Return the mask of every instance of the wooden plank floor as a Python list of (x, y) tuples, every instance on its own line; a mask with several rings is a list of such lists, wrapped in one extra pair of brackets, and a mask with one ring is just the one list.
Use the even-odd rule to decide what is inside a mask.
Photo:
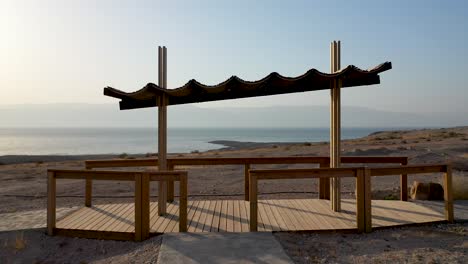
[[(331, 212), (329, 201), (314, 199), (275, 199), (273, 200), (259, 200), (258, 205), (259, 214), (258, 221), (258, 230), (262, 231), (339, 230), (356, 229), (356, 207), (355, 200), (349, 199), (342, 199), (342, 212)], [(242, 200), (195, 200), (188, 203), (188, 232), (248, 232), (249, 214), (249, 203)], [(134, 232), (134, 211), (133, 204), (127, 203), (111, 204), (97, 205), (89, 208), (85, 207), (65, 217), (57, 222), (57, 228), (72, 230), (90, 230), (116, 232)], [(440, 221), (444, 220), (443, 214), (412, 202), (372, 200), (372, 224), (374, 228), (391, 226)], [(164, 216), (157, 216), (157, 202), (151, 202), (150, 222), (151, 233), (178, 232), (178, 201), (168, 204), (167, 210), (168, 214)]]

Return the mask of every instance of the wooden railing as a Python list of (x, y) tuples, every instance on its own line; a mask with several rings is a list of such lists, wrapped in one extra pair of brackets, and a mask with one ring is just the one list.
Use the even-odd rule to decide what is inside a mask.
[(448, 222), (453, 223), (454, 219), (452, 191), (452, 171), (450, 165), (443, 164), (441, 165), (413, 165), (394, 167), (388, 167), (370, 168), (366, 167), (346, 168), (307, 169), (266, 170), (249, 170), (250, 194), (250, 231), (257, 231), (257, 223), (258, 210), (257, 206), (258, 200), (258, 180), (265, 180), (298, 179), (311, 178), (349, 177), (356, 177), (356, 219), (358, 232), (372, 232), (371, 191), (371, 176), (407, 175), (410, 174), (435, 173), (440, 172), (444, 173), (444, 185), (445, 218)]
[(425, 164), (421, 165), (411, 165), (396, 167), (388, 167), (370, 168), (371, 176), (384, 176), (402, 174), (408, 175), (409, 174), (441, 173), (443, 173), (443, 186), (444, 190), (445, 212), (445, 217), (448, 222), (453, 223), (454, 219), (453, 205), (452, 188), (452, 170), (451, 165), (447, 164), (440, 164), (430, 165)]
[[(242, 157), (220, 158), (178, 158), (176, 157), (167, 159), (168, 170), (173, 170), (176, 166), (201, 165), (244, 165), (244, 190), (245, 200), (249, 202), (249, 177), (248, 172), (251, 168), (251, 165), (260, 164), (317, 164), (322, 168), (328, 168), (330, 164), (330, 158), (322, 156), (284, 156), (282, 157)], [(146, 159), (126, 159), (104, 160), (91, 160), (85, 161), (86, 169), (120, 167), (137, 167), (158, 166), (158, 159), (154, 158)], [(408, 157), (385, 157), (345, 156), (340, 158), (342, 163), (363, 163), (367, 164), (374, 163), (393, 163), (403, 165), (408, 164)], [(330, 193), (330, 188), (329, 177), (319, 178), (319, 199), (329, 199)], [(400, 176), (401, 196), (401, 200), (407, 201), (407, 175), (403, 174)], [(86, 182), (86, 198), (85, 202), (86, 206), (91, 206), (92, 186), (91, 179)], [(174, 197), (174, 184), (170, 180), (167, 185), (168, 186), (167, 197), (167, 201), (173, 201)]]
[(367, 217), (369, 215), (366, 208), (370, 208), (370, 173), (368, 168), (362, 167), (358, 168), (336, 168), (302, 169), (270, 170), (249, 170), (250, 175), (249, 179), (250, 187), (250, 231), (257, 231), (258, 225), (257, 216), (258, 218), (258, 181), (263, 180), (303, 179), (316, 178), (321, 179), (335, 177), (355, 177), (356, 179), (357, 192), (356, 203), (356, 219), (358, 232), (366, 232), (371, 226), (371, 219)]
[(150, 206), (149, 183), (152, 181), (180, 181), (180, 189), (179, 228), (180, 232), (187, 232), (187, 171), (169, 171), (147, 172), (111, 171), (70, 170), (48, 169), (48, 191), (47, 214), (47, 231), (49, 235), (53, 235), (58, 231), (56, 227), (56, 179), (85, 179), (87, 184), (93, 180), (120, 181), (135, 181), (135, 198), (134, 202), (135, 214), (135, 227), (134, 240), (140, 241), (149, 237), (150, 225)]

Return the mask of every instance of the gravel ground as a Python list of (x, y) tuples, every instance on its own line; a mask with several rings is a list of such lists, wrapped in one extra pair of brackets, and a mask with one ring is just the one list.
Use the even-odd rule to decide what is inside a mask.
[(4, 232), (0, 232), (0, 263), (4, 264), (21, 263), (128, 263), (156, 263), (161, 243), (161, 236), (154, 237), (148, 240), (141, 242), (101, 240), (63, 237), (56, 236), (54, 237), (47, 236), (43, 227), (39, 229), (30, 229)]
[(369, 234), (310, 234), (288, 233), (275, 233), (275, 237), (279, 240), (286, 252), (295, 263), (412, 263), (467, 263), (468, 256), (467, 223), (433, 225), (421, 227), (414, 227), (398, 228), (375, 231)]

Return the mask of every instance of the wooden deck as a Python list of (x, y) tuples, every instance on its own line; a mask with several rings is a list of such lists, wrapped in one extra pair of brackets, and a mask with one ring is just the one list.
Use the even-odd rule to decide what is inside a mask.
[[(332, 212), (329, 200), (307, 199), (276, 199), (274, 200), (258, 200), (258, 231), (262, 232), (281, 231), (307, 231), (356, 230), (356, 205), (353, 199), (342, 199), (342, 212)], [(131, 239), (134, 231), (134, 203), (121, 203), (119, 204), (106, 204), (82, 208), (57, 221), (56, 229), (59, 234), (87, 237), (95, 237), (99, 233), (99, 237), (107, 237), (115, 239)], [(249, 232), (249, 202), (241, 200), (195, 200), (189, 202), (188, 211), (188, 232)], [(444, 214), (411, 202), (397, 201), (372, 200), (372, 228), (379, 228), (422, 223), (445, 221)], [(151, 202), (150, 227), (150, 233), (157, 233), (178, 232), (178, 201), (168, 204), (167, 210), (168, 214), (160, 217), (157, 213), (157, 202)]]

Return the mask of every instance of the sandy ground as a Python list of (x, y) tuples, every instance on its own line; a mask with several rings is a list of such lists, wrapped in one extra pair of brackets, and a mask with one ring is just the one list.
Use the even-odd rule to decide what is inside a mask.
[[(468, 126), (458, 128), (385, 132), (375, 133), (363, 138), (344, 141), (342, 145), (343, 155), (356, 156), (409, 156), (410, 164), (451, 162), (454, 166), (454, 173), (459, 182), (455, 186), (467, 190), (468, 152)], [(82, 263), (107, 260), (114, 258), (132, 260), (131, 256), (142, 256), (141, 260), (151, 260), (155, 253), (157, 258), (158, 238), (143, 243), (104, 241), (63, 238), (48, 238), (40, 229), (19, 231), (0, 232), (0, 259), (23, 260), (16, 263), (37, 261), (48, 263), (70, 261), (80, 263), (73, 252), (78, 251), (85, 255)], [(34, 157), (34, 162), (20, 163), (31, 161), (31, 157), (0, 157), (0, 179), (0, 230), (11, 230), (11, 226), (24, 221), (24, 228), (33, 228), (39, 226), (37, 222), (42, 220), (31, 211), (46, 209), (46, 169), (51, 168), (84, 168), (84, 162), (74, 157), (69, 161), (63, 161), (67, 157)], [(367, 253), (365, 244), (374, 243), (373, 236), (379, 236), (382, 241), (395, 232), (402, 232), (401, 243), (417, 243), (427, 243), (427, 248), (435, 250), (423, 253), (416, 248), (409, 247), (403, 258), (416, 263), (421, 262), (417, 256), (413, 258), (411, 254), (429, 255), (434, 254), (434, 259), (445, 250), (439, 243), (438, 235), (456, 244), (460, 237), (455, 234), (466, 236), (466, 225), (464, 225), (454, 226), (455, 230), (464, 229), (461, 233), (454, 232), (437, 227), (424, 229), (403, 229), (399, 231), (381, 231), (362, 236), (349, 236), (358, 244), (349, 248), (355, 251), (356, 260), (365, 261), (372, 256), (383, 261), (386, 257), (393, 257), (383, 248), (376, 249), (374, 255)], [(243, 166), (191, 166), (180, 168), (189, 171), (189, 191), (190, 199), (213, 199), (222, 198), (243, 199)], [(268, 144), (256, 144), (237, 142), (223, 142), (228, 148), (200, 153), (174, 154), (174, 156), (193, 157), (223, 157), (302, 156), (306, 155), (327, 156), (329, 149), (327, 142), (313, 143), (287, 144), (272, 143)], [(293, 180), (288, 181), (260, 183), (259, 189), (263, 196), (276, 197), (317, 197), (317, 182), (309, 180)], [(101, 203), (131, 201), (133, 197), (133, 183), (119, 182), (95, 182), (94, 187), (94, 204)], [(57, 186), (58, 191), (57, 206), (65, 212), (83, 204), (84, 182), (80, 180), (59, 180)], [(373, 181), (373, 198), (398, 197), (399, 189), (399, 176), (380, 177)], [(340, 235), (316, 235), (294, 238), (294, 234), (282, 234), (277, 236), (288, 251), (294, 248), (294, 240), (307, 242), (320, 240), (325, 245), (332, 245), (338, 241)], [(440, 175), (420, 175), (415, 177), (409, 176), (410, 183), (415, 180), (440, 182)], [(344, 180), (343, 185), (343, 197), (352, 196), (354, 192), (354, 182)], [(306, 168), (312, 165), (257, 165), (253, 168)], [(26, 246), (17, 250), (16, 237), (23, 233)], [(466, 254), (466, 244), (461, 244), (465, 251), (461, 250), (456, 254), (447, 256), (456, 258), (458, 254)], [(157, 184), (153, 184), (151, 194), (157, 195)], [(310, 262), (320, 262), (323, 258), (310, 257)], [(298, 256), (299, 263), (309, 263), (302, 256)], [(342, 262), (327, 257), (324, 262)], [(322, 254), (333, 254), (332, 246)], [(418, 235), (428, 231), (432, 235)], [(288, 236), (292, 237), (292, 243), (288, 242)], [(99, 253), (102, 247), (106, 253)], [(86, 159), (90, 157), (83, 156), (79, 159)], [(63, 257), (69, 253), (71, 257)], [(391, 247), (398, 248), (396, 244)]]

